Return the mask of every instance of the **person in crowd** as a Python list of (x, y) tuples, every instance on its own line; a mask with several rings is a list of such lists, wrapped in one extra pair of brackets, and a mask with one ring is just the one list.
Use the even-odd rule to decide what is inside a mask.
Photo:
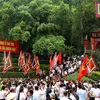
[(94, 93), (95, 100), (100, 100), (100, 84), (97, 84), (97, 88), (95, 90), (95, 95)]
[(33, 90), (29, 90), (27, 93), (27, 100), (33, 100)]
[(17, 96), (16, 91), (14, 88), (11, 88), (10, 92), (7, 96), (6, 100), (17, 100)]
[(39, 87), (37, 86), (35, 86), (33, 94), (33, 100), (40, 100), (40, 94)]
[(40, 100), (46, 100), (46, 88), (47, 88), (44, 82), (46, 81), (40, 83)]
[(26, 100), (26, 95), (24, 93), (24, 89), (22, 85), (19, 90), (18, 96), (18, 100)]
[(24, 86), (24, 92), (25, 96), (27, 96), (28, 88), (27, 89), (27, 84), (22, 85)]
[(74, 90), (72, 88), (68, 90), (68, 98), (71, 100), (76, 100), (76, 98), (73, 93)]
[(2, 90), (0, 92), (0, 100), (5, 100), (8, 94), (9, 94), (9, 90), (8, 87), (4, 86), (2, 86)]
[(55, 100), (55, 95), (53, 91), (51, 94), (50, 92), (50, 100)]
[[(62, 79), (56, 76), (51, 78), (48, 75), (48, 80), (44, 79), (30, 79), (28, 82), (27, 79), (23, 80), (23, 81), (20, 86), (18, 95), (17, 95), (17, 99), (14, 98), (16, 98), (16, 94), (17, 94), (16, 89), (18, 87), (14, 87), (13, 89), (12, 84), (11, 86), (10, 84), (8, 89), (7, 85), (8, 87), (8, 83), (6, 83), (3, 87), (2, 85), (2, 90), (0, 92), (0, 100), (11, 100), (9, 99), (16, 100), (63, 100), (65, 98), (69, 100), (100, 100), (100, 82), (96, 81), (98, 82), (94, 82), (80, 81), (81, 82), (75, 81), (69, 80), (69, 81), (65, 79)], [(24, 87), (28, 90), (28, 93), (24, 92)], [(14, 82), (10, 80), (10, 81), (9, 85), (11, 82), (11, 84)], [(27, 86), (23, 86), (26, 84)], [(67, 93), (65, 92), (66, 90), (67, 92)], [(19, 79), (18, 82), (19, 84)], [(10, 92), (9, 90), (10, 88)]]
[(49, 85), (50, 84), (47, 84), (46, 95), (46, 100), (50, 100), (50, 95), (49, 95), (52, 91)]
[(92, 88), (91, 86), (89, 93), (90, 100), (95, 100), (95, 97), (94, 97), (96, 89), (94, 84), (92, 84)]
[(69, 100), (68, 97), (68, 91), (64, 91), (63, 93), (63, 97), (59, 99), (62, 100)]
[(59, 98), (60, 100), (63, 96), (63, 92), (65, 91), (65, 86), (63, 82), (62, 82), (59, 89)]
[(17, 87), (16, 88), (17, 97), (18, 97), (20, 86), (21, 88), (21, 82), (19, 82)]
[(86, 90), (83, 89), (81, 84), (79, 84), (78, 86), (77, 93), (78, 97), (79, 95), (79, 100), (87, 100), (87, 94)]
[(10, 91), (12, 89), (16, 91), (16, 85), (13, 81), (10, 88)]

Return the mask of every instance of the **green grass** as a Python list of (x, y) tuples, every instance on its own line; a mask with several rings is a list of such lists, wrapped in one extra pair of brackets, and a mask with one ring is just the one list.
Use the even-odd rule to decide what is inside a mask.
[[(95, 81), (100, 80), (100, 71), (94, 71), (96, 72), (92, 72), (94, 73), (90, 76), (87, 75), (81, 79), (83, 80), (90, 81), (88, 80)], [(69, 75), (65, 78), (68, 80), (77, 80), (78, 75), (77, 71), (76, 73), (74, 73), (70, 75)]]

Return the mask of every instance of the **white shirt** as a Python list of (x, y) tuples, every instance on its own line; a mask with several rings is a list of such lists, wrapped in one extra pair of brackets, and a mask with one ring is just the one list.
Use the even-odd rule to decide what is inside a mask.
[(59, 98), (61, 99), (63, 96), (64, 91), (65, 91), (64, 87), (60, 87), (59, 92)]
[(20, 99), (18, 100), (26, 100), (26, 97), (24, 93), (20, 93)]
[(68, 74), (72, 73), (71, 72), (71, 69), (69, 67), (68, 69)]
[(1, 92), (0, 90), (0, 99), (5, 99), (8, 93), (8, 92), (2, 90)]
[(14, 99), (12, 100), (17, 100), (17, 94), (15, 93), (10, 93), (9, 95), (8, 93), (6, 100), (9, 100)]
[(65, 96), (60, 99), (61, 100), (69, 100), (67, 96), (66, 98)]
[(4, 91), (0, 91), (0, 99), (5, 99)]
[(19, 92), (20, 86), (17, 86), (16, 91), (17, 95)]
[(95, 94), (96, 89), (94, 87), (93, 86), (90, 91), (93, 97)]
[(52, 70), (53, 75), (55, 72), (55, 70)]
[(74, 71), (77, 67), (76, 64), (75, 66), (74, 64)]
[(61, 75), (61, 69), (60, 69), (58, 71)]
[(34, 90), (33, 96), (33, 100), (40, 100), (40, 91), (38, 90), (39, 91)]
[(71, 68), (71, 72), (74, 72), (74, 68), (72, 66)]
[(79, 66), (81, 66), (81, 61), (78, 62)]
[(26, 97), (27, 95), (28, 89), (24, 87), (24, 93)]
[(95, 100), (100, 100), (100, 90), (98, 87), (96, 90), (95, 88), (95, 96), (99, 97), (99, 98), (95, 98)]
[(16, 90), (16, 86), (12, 85), (10, 89), (12, 89)]
[(57, 72), (59, 69), (59, 67), (56, 67)]
[(40, 100), (46, 100), (46, 89), (45, 88), (41, 90), (40, 91)]
[(50, 77), (53, 77), (53, 74), (51, 72)]
[(20, 86), (21, 85), (17, 86), (16, 90), (17, 96), (18, 98), (19, 88), (20, 90)]

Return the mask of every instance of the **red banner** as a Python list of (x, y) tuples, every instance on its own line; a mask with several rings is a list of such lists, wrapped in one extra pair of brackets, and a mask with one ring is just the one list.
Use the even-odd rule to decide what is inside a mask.
[(8, 40), (4, 40), (0, 39), (0, 52), (5, 52), (3, 51), (8, 52), (9, 52), (9, 51), (13, 53), (19, 53), (19, 45), (20, 45), (18, 41)]

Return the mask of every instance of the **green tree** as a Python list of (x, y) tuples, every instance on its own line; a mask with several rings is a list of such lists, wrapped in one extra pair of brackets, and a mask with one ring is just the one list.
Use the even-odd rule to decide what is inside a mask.
[(23, 21), (21, 21), (21, 22), (16, 25), (16, 26), (11, 29), (9, 33), (11, 34), (12, 38), (12, 39), (17, 40), (19, 40), (27, 42), (31, 35), (29, 31), (28, 30), (32, 27), (28, 25)]
[(42, 36), (39, 40), (34, 43), (36, 44), (33, 44), (33, 52), (35, 53), (44, 54), (42, 53), (47, 52), (49, 54), (50, 54), (56, 51), (58, 52), (66, 50), (65, 49), (65, 43), (64, 45), (65, 38), (63, 36), (59, 36), (50, 35), (46, 36)]
[(71, 35), (70, 32), (70, 22), (69, 9), (69, 5), (64, 3), (62, 0), (59, 5), (57, 4), (53, 7), (52, 12), (52, 13), (49, 18), (50, 22), (52, 22), (59, 26), (59, 29), (58, 34), (60, 34), (66, 38), (66, 44), (70, 44)]
[(8, 38), (9, 39), (10, 38), (8, 34), (8, 33), (11, 28), (12, 27), (13, 27), (15, 20), (14, 21), (16, 11), (12, 4), (9, 2), (4, 2), (1, 9), (0, 10), (0, 20), (1, 18), (0, 25), (0, 30), (2, 34), (3, 32), (3, 38)]
[(95, 29), (97, 30), (99, 28), (100, 24), (100, 19), (97, 19), (95, 16), (95, 2), (100, 0), (91, 0), (93, 1), (85, 0), (2, 0), (0, 3), (0, 34), (1, 32), (0, 36), (1, 38), (8, 39), (19, 40), (21, 43), (22, 48), (25, 47), (31, 49), (32, 49), (34, 43), (36, 43), (41, 37), (45, 36), (49, 37), (50, 35), (59, 36), (59, 35), (64, 37), (65, 39), (64, 43), (69, 46), (75, 47), (77, 52), (78, 51), (80, 52), (83, 48), (83, 39), (87, 34), (90, 39), (91, 33), (91, 31)]

